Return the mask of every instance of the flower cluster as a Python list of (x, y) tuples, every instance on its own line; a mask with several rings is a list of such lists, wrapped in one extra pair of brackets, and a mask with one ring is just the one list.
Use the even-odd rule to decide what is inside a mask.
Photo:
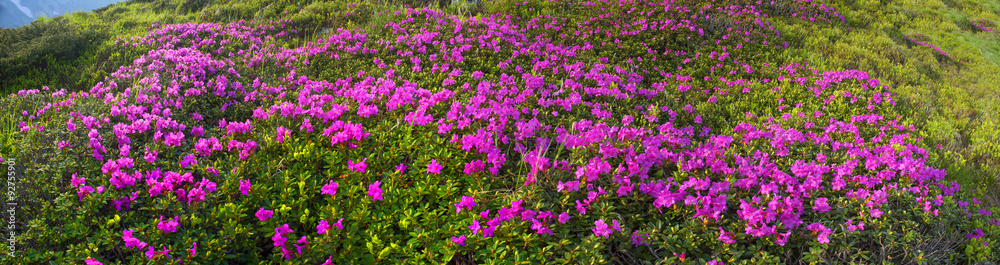
[(963, 64), (966, 62), (959, 61), (948, 54), (936, 46), (932, 44), (926, 42), (930, 37), (920, 33), (916, 33), (909, 35), (905, 36), (905, 40), (906, 39), (918, 45), (928, 47), (936, 51), (940, 54), (946, 57), (956, 61)]
[(986, 19), (980, 19), (976, 20), (973, 20), (969, 22), (970, 25), (980, 30), (988, 32), (992, 32), (994, 33), (999, 32), (994, 28), (996, 27), (996, 23), (990, 20)]

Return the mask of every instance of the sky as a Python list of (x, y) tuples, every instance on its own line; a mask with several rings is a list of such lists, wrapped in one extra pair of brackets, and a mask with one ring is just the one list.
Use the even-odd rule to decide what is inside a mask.
[(0, 0), (0, 27), (5, 28), (10, 28), (25, 25), (43, 16), (48, 17), (54, 17), (77, 11), (89, 11), (106, 6), (113, 3), (120, 2), (124, 0)]

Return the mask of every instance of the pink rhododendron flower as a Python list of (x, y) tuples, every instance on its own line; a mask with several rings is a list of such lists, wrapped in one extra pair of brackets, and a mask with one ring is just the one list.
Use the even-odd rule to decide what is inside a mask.
[(284, 235), (295, 232), (289, 227), (288, 223), (283, 225), (275, 228), (275, 235), (271, 238), (274, 242), (273, 246), (278, 247), (283, 247), (287, 239)]
[(733, 244), (736, 242), (734, 238), (734, 234), (732, 232), (728, 232), (724, 231), (722, 227), (719, 227), (720, 235), (718, 238), (718, 240), (724, 243), (729, 244)]
[(779, 233), (781, 234), (776, 235), (775, 239), (775, 243), (781, 246), (783, 246), (786, 244), (791, 233), (791, 230), (790, 230), (783, 233)]
[(350, 170), (362, 173), (366, 173), (365, 172), (367, 166), (365, 162), (368, 159), (366, 158), (361, 160), (361, 161), (356, 163), (351, 160), (348, 161), (348, 167)]
[(104, 264), (92, 258), (89, 258), (85, 260), (86, 265), (102, 265)]
[(824, 213), (830, 211), (831, 207), (827, 204), (828, 199), (826, 198), (817, 198), (814, 202), (814, 210), (820, 213)]
[(274, 212), (270, 210), (266, 210), (264, 209), (266, 208), (262, 207), (256, 212), (255, 216), (261, 221), (265, 221), (268, 219), (272, 218)]
[(74, 187), (78, 187), (83, 184), (85, 183), (86, 179), (84, 176), (83, 178), (77, 177), (77, 173), (73, 173), (71, 176), (71, 185)]
[(864, 230), (864, 223), (860, 223), (856, 225), (854, 224), (853, 223), (853, 219), (849, 219), (845, 224), (847, 225), (847, 230), (849, 231)]
[(832, 233), (832, 230), (831, 230), (819, 223), (813, 223), (806, 227), (806, 229), (813, 231), (819, 232), (817, 239), (819, 243), (825, 243), (823, 244), (829, 243), (829, 240), (827, 236)]
[(560, 223), (565, 224), (571, 218), (569, 214), (566, 212), (564, 212), (559, 215), (558, 220)]
[(192, 257), (196, 256), (197, 252), (197, 244), (196, 242), (192, 242), (192, 248), (189, 249), (189, 253)]
[(383, 199), (382, 194), (383, 190), (379, 187), (381, 183), (380, 181), (375, 181), (375, 182), (369, 185), (368, 187), (368, 191), (367, 195), (372, 197), (372, 201), (384, 200)]
[(187, 154), (180, 163), (181, 167), (184, 168), (185, 168), (192, 165), (197, 163), (197, 160), (193, 154)]
[(981, 228), (976, 228), (972, 233), (968, 233), (966, 237), (967, 239), (971, 239), (975, 238), (976, 239), (981, 238), (986, 235), (985, 234), (982, 230)]
[(431, 163), (427, 165), (427, 173), (431, 174), (431, 173), (435, 174), (439, 174), (441, 173), (441, 169), (443, 169), (443, 166), (437, 163), (436, 159), (432, 159)]
[(124, 240), (126, 244), (125, 246), (130, 249), (134, 246), (138, 248), (136, 249), (141, 249), (147, 247), (147, 243), (143, 242), (137, 238), (133, 237), (133, 230), (129, 229), (130, 230), (124, 230), (122, 239)]
[(282, 143), (288, 132), (288, 131), (286, 128), (282, 127), (278, 127), (277, 130), (276, 140), (280, 143)]
[(600, 236), (602, 236), (608, 239), (613, 232), (613, 230), (602, 220), (604, 219), (600, 219), (594, 222), (594, 223), (596, 227), (592, 229), (595, 235)]
[(469, 210), (472, 210), (472, 207), (476, 206), (476, 202), (475, 202), (473, 197), (471, 196), (463, 196), (458, 204), (455, 204), (456, 209), (456, 213), (460, 213), (463, 207)]
[(245, 180), (241, 178), (239, 182), (240, 184), (239, 189), (243, 195), (247, 195), (251, 188), (251, 184), (250, 180)]
[(875, 218), (879, 218), (881, 217), (883, 213), (880, 209), (876, 208), (872, 208), (870, 214), (871, 216)]
[(321, 220), (319, 224), (320, 225), (317, 225), (318, 234), (325, 234), (329, 228), (328, 222), (325, 220)]
[(206, 193), (201, 187), (197, 187), (190, 190), (187, 195), (189, 205), (194, 202), (197, 202), (204, 201), (206, 197), (205, 198)]
[(830, 241), (828, 237), (832, 232), (832, 230), (827, 229), (820, 232), (817, 237), (817, 241), (824, 244), (828, 244)]
[(581, 215), (586, 215), (587, 205), (588, 204), (582, 203), (578, 200), (575, 201), (576, 205), (576, 209), (580, 214)]
[(634, 231), (631, 237), (632, 242), (635, 247), (637, 247), (640, 245), (645, 245), (649, 246), (651, 242), (647, 242), (645, 239), (649, 236), (645, 233), (639, 233), (638, 229), (637, 231)]
[(158, 226), (159, 229), (165, 233), (177, 232), (177, 227), (179, 227), (179, 217), (177, 216), (176, 215), (174, 219), (171, 219), (163, 220), (163, 216), (160, 216)]
[(309, 118), (305, 118), (300, 126), (300, 131), (312, 132), (313, 131), (313, 127), (311, 123)]
[(146, 152), (144, 158), (146, 161), (150, 163), (154, 162), (157, 158), (158, 153), (157, 150), (150, 151), (148, 147), (146, 147), (145, 150)]
[(473, 224), (467, 227), (472, 231), (472, 235), (474, 235), (478, 233), (482, 230), (482, 228), (478, 220), (473, 220)]
[(203, 127), (204, 126), (196, 126), (191, 128), (193, 129), (190, 130), (192, 134), (199, 137), (204, 136), (205, 131)]
[(321, 188), (321, 194), (328, 194), (332, 196), (336, 194), (338, 186), (338, 183), (337, 183), (332, 180), (327, 184), (325, 185)]
[(292, 257), (292, 252), (282, 245), (281, 247), (282, 257), (286, 260), (290, 260)]
[(452, 236), (451, 239), (453, 243), (460, 245), (465, 245), (466, 236), (464, 235), (459, 236), (461, 237)]
[(337, 222), (332, 225), (338, 228), (338, 230), (342, 230), (343, 229), (343, 225), (342, 222), (344, 219), (345, 218), (340, 218)]
[(180, 146), (184, 138), (184, 136), (183, 132), (174, 132), (172, 133), (168, 133), (164, 141), (164, 144), (168, 146)]

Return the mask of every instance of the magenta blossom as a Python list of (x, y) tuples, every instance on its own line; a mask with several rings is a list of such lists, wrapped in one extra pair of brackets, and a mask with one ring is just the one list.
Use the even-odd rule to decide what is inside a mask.
[(147, 162), (151, 163), (155, 161), (157, 159), (158, 151), (154, 149), (153, 151), (150, 151), (148, 147), (146, 147), (145, 150), (146, 152), (144, 158)]
[(288, 133), (288, 131), (286, 128), (282, 127), (278, 127), (277, 130), (276, 140), (280, 143), (283, 143), (284, 138), (285, 138)]
[(283, 226), (276, 227), (275, 230), (275, 234), (272, 238), (275, 247), (283, 247), (287, 239), (284, 235), (295, 232), (289, 227), (288, 223), (283, 225)]
[(245, 180), (241, 178), (239, 182), (240, 184), (239, 189), (243, 195), (248, 195), (248, 191), (249, 192), (251, 187), (251, 183), (250, 180)]
[(736, 242), (734, 238), (734, 234), (732, 232), (728, 232), (724, 231), (722, 227), (719, 227), (720, 233), (720, 237), (719, 235), (718, 240), (724, 243), (729, 244), (733, 244)]
[(174, 219), (171, 219), (163, 220), (163, 216), (160, 216), (160, 221), (158, 224), (158, 228), (165, 233), (175, 232), (177, 231), (177, 227), (180, 226), (179, 222), (179, 217), (177, 216), (176, 215)]
[(272, 218), (274, 212), (270, 210), (266, 210), (264, 209), (266, 208), (262, 207), (256, 212), (255, 216), (261, 221), (265, 221), (268, 219)]
[(356, 163), (351, 160), (348, 161), (348, 167), (350, 170), (362, 173), (365, 173), (365, 170), (367, 166), (365, 162), (368, 159), (366, 158), (361, 160), (361, 161)]
[(635, 247), (637, 247), (640, 245), (645, 245), (649, 246), (651, 242), (649, 242), (644, 239), (648, 238), (648, 234), (646, 233), (641, 233), (637, 230), (635, 231), (634, 231), (631, 237), (632, 242)]
[[(67, 147), (71, 147), (71, 145), (66, 141), (57, 141), (57, 148), (61, 150), (65, 149)], [(127, 145), (126, 146), (127, 148)]]
[(124, 230), (122, 239), (124, 240), (126, 244), (125, 246), (130, 249), (134, 246), (140, 249), (147, 247), (147, 243), (143, 242), (137, 238), (133, 237), (133, 230), (129, 229), (130, 230)]
[(342, 230), (343, 228), (343, 226), (342, 221), (345, 219), (341, 218), (337, 221), (337, 222), (333, 224), (334, 226), (338, 228), (338, 230)]
[(181, 167), (184, 168), (185, 168), (192, 165), (197, 163), (197, 160), (193, 154), (187, 154), (180, 163)]
[(318, 231), (317, 233), (320, 234), (325, 234), (329, 228), (330, 227), (327, 221), (325, 220), (321, 220), (319, 224), (316, 227)]
[(152, 259), (154, 257), (159, 254), (163, 254), (169, 258), (169, 254), (170, 250), (168, 250), (164, 245), (163, 250), (159, 251), (155, 251), (155, 250), (153, 246), (149, 246), (147, 252), (145, 253), (148, 259)]
[(564, 212), (559, 215), (558, 220), (560, 223), (565, 224), (571, 218), (569, 214), (566, 212)]
[(164, 144), (168, 146), (180, 146), (184, 138), (184, 136), (183, 132), (174, 132), (172, 133), (168, 133), (164, 141)]
[(86, 178), (85, 177), (81, 178), (77, 177), (77, 173), (73, 173), (71, 176), (71, 185), (74, 187), (79, 187), (79, 186), (84, 184), (86, 180)]
[(613, 230), (602, 220), (604, 219), (600, 219), (594, 222), (594, 223), (596, 227), (592, 229), (595, 235), (600, 236), (602, 236), (608, 239), (613, 232)]
[(827, 204), (828, 199), (826, 198), (817, 198), (814, 202), (814, 210), (820, 213), (822, 213), (830, 211), (831, 207)]
[(382, 194), (383, 192), (381, 188), (379, 187), (381, 183), (380, 181), (375, 181), (374, 183), (369, 185), (368, 188), (369, 190), (367, 195), (372, 196), (372, 201), (384, 200), (383, 199)]
[(193, 242), (192, 248), (189, 249), (190, 256), (196, 256), (197, 250), (197, 243), (195, 242)]
[(153, 246), (149, 246), (147, 251), (145, 253), (148, 259), (152, 260), (152, 259), (155, 255), (156, 254), (155, 250)]
[(456, 209), (456, 213), (460, 213), (463, 207), (469, 210), (472, 210), (472, 207), (476, 206), (476, 202), (475, 202), (473, 197), (471, 196), (463, 196), (458, 204), (455, 204)]
[(853, 223), (853, 219), (849, 219), (845, 224), (847, 225), (847, 230), (849, 231), (864, 230), (864, 223), (860, 223), (856, 225), (854, 224)]
[(321, 194), (328, 194), (332, 196), (336, 194), (338, 186), (338, 183), (337, 183), (332, 180), (327, 184), (325, 185), (321, 188)]
[(467, 227), (472, 231), (473, 236), (474, 235), (478, 233), (482, 230), (482, 226), (480, 224), (478, 220), (473, 220), (473, 224)]
[(817, 239), (818, 242), (825, 244), (829, 243), (828, 235), (832, 234), (832, 230), (819, 223), (813, 223), (806, 227), (806, 229), (813, 231), (819, 232)]
[(204, 201), (206, 193), (201, 187), (197, 187), (190, 190), (188, 192), (187, 196), (189, 206), (192, 202), (203, 201)]
[(427, 173), (431, 174), (431, 173), (435, 174), (439, 174), (441, 173), (441, 169), (443, 169), (443, 166), (437, 163), (436, 159), (432, 159), (431, 163), (427, 165)]
[(89, 259), (85, 260), (86, 265), (102, 265), (104, 264), (92, 258), (87, 258)]
[(460, 245), (465, 245), (466, 236), (464, 235), (459, 236), (461, 237), (452, 236), (451, 241), (452, 239), (452, 242), (457, 244)]

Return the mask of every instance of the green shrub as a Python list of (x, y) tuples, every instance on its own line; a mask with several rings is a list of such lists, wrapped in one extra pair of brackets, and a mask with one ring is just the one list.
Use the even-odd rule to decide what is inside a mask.
[[(76, 59), (96, 41), (104, 36), (98, 32), (87, 30), (82, 30), (70, 24), (66, 19), (58, 18), (50, 21), (37, 21), (27, 26), (10, 29), (0, 29), (0, 68), (6, 69), (0, 75), (0, 86), (4, 95), (20, 89), (28, 89), (32, 87), (14, 87), (16, 83), (11, 82), (17, 78), (30, 72), (32, 76), (28, 78), (37, 82), (45, 82), (58, 76), (69, 74), (57, 72), (66, 68), (46, 69), (54, 68), (58, 65), (64, 65), (68, 68), (73, 69), (68, 64)], [(37, 85), (37, 83), (25, 83), (21, 85)], [(71, 81), (63, 79), (59, 81)]]

